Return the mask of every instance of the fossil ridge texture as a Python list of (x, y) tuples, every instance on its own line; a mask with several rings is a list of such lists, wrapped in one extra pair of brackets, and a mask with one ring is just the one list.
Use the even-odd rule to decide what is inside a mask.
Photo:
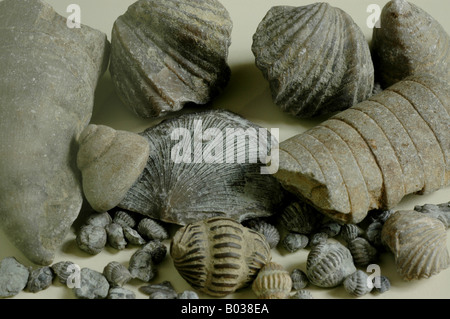
[(369, 210), (376, 209), (389, 209), (395, 207), (405, 195), (429, 193), (450, 185), (450, 86), (448, 82), (430, 75), (417, 75), (409, 77), (361, 103), (332, 117), (315, 127), (280, 143), (279, 169), (275, 176), (287, 189), (313, 205), (323, 213), (339, 221), (357, 223), (363, 220)]
[(240, 221), (258, 217), (266, 217), (275, 214), (282, 204), (285, 194), (279, 182), (271, 174), (261, 174), (262, 163), (258, 154), (261, 150), (266, 157), (274, 140), (268, 131), (234, 113), (224, 110), (210, 110), (202, 112), (186, 114), (166, 120), (139, 134), (147, 139), (150, 146), (150, 154), (143, 172), (117, 206), (162, 221), (181, 225), (216, 216), (228, 217)]
[(271, 260), (271, 254), (269, 245), (262, 234), (245, 227), (236, 221), (231, 219), (218, 217), (204, 220), (184, 226), (175, 233), (170, 246), (170, 253), (175, 267), (180, 274), (192, 287), (209, 295), (219, 297), (223, 297), (249, 285), (256, 277), (261, 268)]
[(75, 160), (77, 147), (75, 140), (91, 118), (95, 90), (98, 80), (107, 67), (109, 48), (106, 35), (87, 26), (71, 29), (67, 27), (65, 18), (59, 15), (46, 3), (34, 0), (5, 0), (0, 3), (0, 66), (0, 177), (0, 223), (5, 233), (16, 247), (33, 262), (39, 264), (49, 264), (71, 225), (79, 213), (83, 200), (80, 182)]
[(383, 87), (387, 87), (399, 81), (408, 76), (420, 73), (428, 73), (450, 79), (450, 37), (439, 22), (422, 9), (406, 0), (394, 0), (388, 2), (383, 9), (380, 18), (381, 28), (374, 28), (371, 48), (374, 60), (377, 80), (381, 83)]
[(315, 3), (310, 5), (298, 7), (286, 6), (276, 6), (271, 8), (260, 23), (253, 37), (252, 50), (255, 56), (256, 65), (262, 72), (269, 83), (274, 103), (284, 111), (299, 117), (304, 118), (341, 111), (363, 101), (371, 95), (374, 84), (374, 69), (368, 43), (361, 30), (347, 13), (326, 3)]
[(394, 255), (398, 273), (404, 280), (409, 281), (415, 279), (428, 278), (433, 275), (437, 274), (450, 266), (450, 259), (447, 246), (446, 228), (442, 222), (435, 218), (431, 217), (426, 214), (414, 211), (398, 211), (388, 218), (382, 229), (381, 237), (384, 244), (391, 250)]
[(140, 0), (130, 6), (125, 14), (116, 19), (112, 32), (112, 47), (110, 71), (116, 91), (123, 103), (141, 117), (158, 117), (183, 108), (186, 103), (207, 104), (222, 91), (229, 81), (231, 72), (227, 63), (228, 49), (231, 43), (232, 22), (228, 12), (218, 0)]

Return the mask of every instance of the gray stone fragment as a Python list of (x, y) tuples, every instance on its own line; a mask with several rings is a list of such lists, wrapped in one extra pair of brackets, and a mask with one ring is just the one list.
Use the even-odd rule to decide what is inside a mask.
[(194, 291), (188, 290), (186, 290), (181, 293), (179, 293), (177, 299), (199, 299), (199, 298), (198, 294)]
[(105, 228), (91, 225), (85, 225), (80, 228), (78, 235), (77, 233), (76, 241), (80, 249), (90, 254), (94, 255), (98, 254), (102, 251), (106, 244), (107, 240), (107, 236)]
[(111, 287), (108, 293), (107, 299), (136, 299), (136, 296), (134, 292), (128, 289), (121, 287)]
[(290, 252), (292, 253), (306, 247), (308, 245), (309, 239), (306, 235), (291, 232), (285, 236), (282, 242), (284, 248)]
[(31, 292), (35, 293), (46, 289), (51, 286), (52, 283), (55, 276), (55, 275), (51, 267), (46, 266), (44, 267), (40, 267), (31, 271), (26, 289)]
[(140, 291), (141, 291), (146, 294), (148, 294), (150, 299), (175, 299), (179, 296), (175, 290), (170, 282), (166, 281), (163, 282), (159, 284), (153, 284), (140, 287)]
[(109, 46), (106, 35), (85, 25), (80, 28), (67, 28), (67, 18), (57, 14), (51, 6), (40, 0), (6, 0), (0, 2), (0, 66), (0, 155), (0, 225), (13, 244), (28, 258), (36, 264), (51, 265), (56, 250), (61, 244), (80, 211), (83, 200), (79, 173), (76, 168), (75, 161), (77, 149), (76, 140), (91, 118), (96, 86), (108, 63)]
[(25, 266), (20, 263), (13, 257), (5, 257), (0, 263), (0, 298), (10, 297), (14, 296), (21, 292), (26, 286), (28, 281), (29, 275), (29, 270)]
[(109, 224), (105, 229), (107, 234), (107, 241), (110, 246), (116, 249), (120, 250), (125, 249), (127, 245), (127, 240), (126, 242), (122, 226), (113, 222), (113, 223)]
[(305, 272), (300, 269), (296, 268), (291, 273), (292, 285), (292, 289), (295, 290), (299, 291), (306, 287), (308, 285), (309, 281), (307, 276)]
[(102, 299), (107, 298), (110, 286), (107, 280), (102, 273), (88, 268), (82, 268), (80, 274), (80, 286), (78, 289), (77, 287), (73, 288), (74, 293), (77, 298), (84, 299)]

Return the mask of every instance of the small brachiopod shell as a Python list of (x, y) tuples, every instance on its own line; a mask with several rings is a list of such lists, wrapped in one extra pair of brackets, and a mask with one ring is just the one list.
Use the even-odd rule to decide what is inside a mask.
[(109, 290), (110, 286), (107, 280), (102, 273), (96, 271), (89, 268), (82, 268), (80, 274), (80, 287), (73, 288), (73, 291), (76, 297), (82, 299), (103, 299), (107, 297)]
[(179, 111), (187, 103), (205, 104), (211, 101), (228, 83), (230, 76), (230, 69), (227, 64), (228, 48), (231, 42), (232, 21), (226, 8), (217, 0), (204, 0), (200, 1), (182, 0), (139, 0), (132, 4), (125, 13), (114, 22), (111, 38), (111, 62), (110, 66), (111, 78), (117, 93), (123, 103), (141, 117), (151, 117), (162, 116), (170, 112)]
[(302, 289), (302, 290), (297, 291), (289, 298), (292, 299), (314, 299), (310, 291)]
[(107, 236), (105, 228), (91, 225), (83, 225), (80, 229), (76, 239), (79, 248), (84, 251), (88, 253), (93, 255), (97, 254), (101, 252), (105, 246), (107, 241)]
[(300, 269), (296, 268), (290, 274), (292, 282), (292, 289), (297, 291), (301, 290), (307, 286), (309, 282), (308, 278), (305, 272)]
[(330, 221), (321, 225), (319, 229), (319, 232), (323, 232), (327, 234), (329, 238), (335, 237), (336, 236), (340, 233), (342, 227), (341, 224), (338, 223), (334, 221)]
[(114, 287), (117, 286), (122, 286), (132, 279), (132, 276), (129, 270), (123, 265), (118, 262), (114, 261), (112, 261), (106, 265), (103, 271), (103, 274), (110, 284), (110, 285)]
[(354, 239), (363, 235), (364, 234), (364, 230), (362, 228), (355, 224), (344, 224), (341, 230), (340, 235), (344, 241), (349, 242)]
[(381, 275), (373, 278), (372, 283), (373, 283), (373, 287), (372, 292), (377, 293), (383, 293), (389, 290), (391, 286), (389, 279), (385, 276)]
[(282, 242), (284, 248), (290, 252), (292, 253), (296, 251), (306, 247), (307, 246), (309, 242), (309, 238), (305, 235), (291, 232), (285, 236)]
[(383, 227), (383, 223), (377, 220), (375, 221), (374, 221), (368, 225), (365, 231), (365, 237), (370, 243), (376, 247), (381, 247), (382, 245), (381, 236), (381, 232)]
[(303, 202), (295, 201), (286, 207), (280, 215), (278, 216), (279, 222), (283, 227), (289, 231), (304, 234), (309, 234), (317, 229), (320, 216), (319, 212), (309, 205)]
[(154, 265), (153, 258), (153, 254), (152, 250), (144, 249), (142, 247), (132, 254), (130, 259), (128, 268), (133, 278), (137, 278), (145, 282), (148, 282), (156, 276), (157, 271)]
[(105, 228), (107, 235), (107, 241), (110, 246), (116, 249), (120, 250), (124, 249), (127, 245), (127, 241), (125, 240), (125, 236), (123, 231), (123, 227), (113, 222), (105, 227)]
[(361, 270), (357, 270), (352, 274), (347, 277), (343, 282), (344, 288), (348, 293), (357, 297), (360, 297), (365, 295), (371, 291), (372, 289), (372, 285), (370, 285), (369, 281), (368, 283), (369, 277), (365, 272)]
[(383, 87), (387, 87), (399, 81), (408, 76), (420, 73), (427, 73), (449, 78), (450, 74), (450, 37), (440, 23), (418, 6), (405, 0), (392, 0), (385, 5), (380, 16), (380, 28), (373, 28), (372, 53), (377, 72), (377, 80), (381, 82)]
[(323, 232), (318, 232), (311, 235), (309, 241), (309, 245), (312, 247), (322, 243), (326, 243), (328, 241), (329, 237), (327, 233)]
[(79, 266), (78, 266), (74, 263), (70, 261), (62, 261), (56, 263), (51, 266), (52, 269), (56, 275), (60, 283), (66, 285), (68, 282), (69, 277), (75, 273), (75, 272), (80, 270)]
[(126, 227), (134, 228), (136, 225), (136, 221), (132, 215), (131, 213), (125, 211), (119, 210), (120, 211), (116, 211), (114, 215), (113, 222), (122, 226), (122, 227)]
[(46, 289), (52, 284), (53, 279), (55, 275), (53, 271), (50, 267), (46, 266), (44, 267), (40, 267), (36, 269), (31, 270), (30, 273), (26, 289), (31, 292), (35, 293)]
[(372, 93), (374, 82), (374, 69), (368, 44), (362, 31), (347, 13), (326, 3), (322, 2), (299, 7), (285, 6), (275, 6), (270, 9), (259, 25), (253, 37), (252, 50), (255, 56), (256, 64), (270, 84), (273, 100), (283, 110), (299, 117), (308, 117), (335, 112), (348, 108), (368, 98)]
[(427, 278), (438, 273), (450, 266), (450, 259), (447, 247), (446, 229), (442, 222), (425, 214), (414, 211), (397, 211), (384, 224), (381, 235), (382, 241), (394, 254), (397, 270), (403, 279), (408, 281), (414, 279)]
[(422, 206), (418, 205), (415, 206), (413, 210), (426, 214), (431, 217), (437, 218), (439, 220), (443, 223), (445, 227), (449, 228), (450, 226), (450, 202), (446, 203), (444, 203), (436, 205), (434, 204), (426, 204)]
[(110, 214), (108, 212), (105, 212), (101, 213), (94, 213), (87, 218), (86, 224), (87, 224), (100, 227), (105, 227), (111, 223), (112, 222), (112, 218)]
[(123, 229), (124, 235), (126, 239), (130, 244), (137, 245), (142, 245), (146, 243), (146, 241), (138, 232), (138, 231), (128, 226), (124, 226)]
[(199, 298), (198, 294), (194, 291), (190, 290), (186, 290), (178, 294), (177, 299), (199, 299)]
[(148, 295), (150, 299), (176, 299), (178, 295), (172, 285), (169, 281), (165, 281), (159, 284), (152, 284), (140, 287), (139, 290), (144, 293)]
[(312, 247), (307, 258), (306, 273), (311, 283), (317, 286), (327, 288), (335, 287), (341, 284), (345, 279), (349, 275), (356, 271), (356, 268), (353, 262), (352, 256), (348, 248), (338, 242), (331, 241), (320, 243)]
[(378, 250), (369, 243), (366, 239), (361, 237), (357, 237), (349, 242), (347, 246), (351, 253), (354, 261), (354, 265), (363, 267), (373, 263), (377, 260), (378, 254)]
[(166, 256), (167, 252), (167, 247), (159, 240), (151, 240), (146, 244), (140, 248), (140, 249), (144, 250), (149, 253), (150, 256), (153, 263), (154, 264), (156, 265), (162, 262)]
[(269, 244), (270, 248), (275, 248), (278, 244), (280, 240), (280, 235), (278, 229), (273, 225), (261, 219), (252, 219), (245, 224), (248, 228), (252, 229), (262, 234), (266, 239)]
[(152, 219), (148, 218), (144, 218), (139, 221), (137, 228), (138, 233), (142, 236), (148, 238), (146, 239), (151, 239), (164, 240), (169, 238), (169, 236), (167, 230), (158, 222)]
[(107, 299), (136, 299), (136, 296), (134, 292), (128, 289), (121, 287), (111, 287), (109, 290), (108, 294)]
[(270, 248), (264, 236), (261, 234), (243, 226), (238, 222), (231, 219), (218, 217), (204, 220), (184, 226), (176, 232), (171, 242), (170, 251), (175, 267), (182, 277), (194, 288), (213, 296), (222, 297), (248, 285), (256, 276), (258, 272), (271, 258)]
[(289, 272), (284, 269), (280, 264), (273, 262), (269, 262), (260, 270), (255, 280), (253, 281), (252, 288), (253, 291), (259, 299), (287, 299), (292, 288), (292, 280)]

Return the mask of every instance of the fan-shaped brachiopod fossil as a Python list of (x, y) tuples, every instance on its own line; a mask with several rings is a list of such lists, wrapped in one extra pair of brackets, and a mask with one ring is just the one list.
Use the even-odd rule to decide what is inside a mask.
[(346, 222), (360, 223), (371, 209), (388, 209), (396, 206), (406, 194), (429, 193), (450, 185), (450, 87), (448, 82), (430, 75), (423, 74), (410, 77), (395, 84), (377, 95), (338, 114), (315, 127), (280, 143), (280, 168), (275, 175), (286, 188), (313, 205), (321, 211), (335, 219)]
[(79, 174), (75, 166), (76, 140), (91, 118), (94, 101), (94, 92), (99, 79), (107, 67), (109, 46), (106, 35), (85, 25), (72, 29), (67, 27), (67, 19), (57, 14), (52, 7), (40, 0), (5, 0), (0, 2), (0, 103), (0, 224), (12, 243), (34, 263), (44, 265), (51, 264), (55, 253), (80, 211), (83, 200)]
[(92, 207), (98, 210), (108, 210), (116, 206), (159, 220), (182, 225), (219, 215), (242, 221), (247, 219), (272, 215), (281, 204), (284, 196), (283, 189), (276, 179), (270, 174), (261, 174), (263, 164), (258, 153), (264, 147), (266, 156), (272, 141), (261, 138), (261, 132), (271, 135), (268, 131), (233, 113), (223, 110), (212, 110), (196, 113), (183, 115), (163, 122), (146, 130), (139, 135), (134, 133), (116, 131), (108, 127), (90, 125), (82, 134), (78, 156), (78, 164), (82, 172), (85, 195)]
[(187, 103), (205, 104), (211, 101), (228, 83), (231, 71), (227, 63), (228, 49), (231, 43), (232, 23), (229, 14), (223, 5), (216, 0), (139, 0), (130, 6), (125, 14), (119, 17), (114, 24), (112, 33), (111, 74), (113, 83), (119, 96), (126, 105), (141, 117), (153, 117), (180, 110)]
[(170, 248), (170, 253), (176, 269), (187, 282), (194, 288), (213, 296), (226, 296), (247, 285), (257, 276), (258, 272), (271, 258), (270, 247), (262, 234), (245, 227), (230, 218), (212, 218), (187, 225), (177, 231), (172, 240)]
[(259, 25), (253, 37), (252, 50), (255, 56), (257, 66), (269, 82), (274, 102), (284, 111), (300, 117), (308, 117), (340, 111), (366, 99), (372, 94), (374, 83), (374, 71), (369, 46), (361, 30), (347, 13), (326, 3), (316, 3), (299, 7), (283, 6), (276, 6), (271, 8)]

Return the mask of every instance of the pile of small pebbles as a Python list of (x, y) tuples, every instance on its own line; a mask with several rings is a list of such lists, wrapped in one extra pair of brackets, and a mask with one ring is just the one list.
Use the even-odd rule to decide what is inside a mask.
[(168, 232), (162, 223), (147, 217), (143, 217), (124, 210), (117, 210), (115, 211), (100, 213), (93, 213), (87, 219), (85, 223), (80, 228), (77, 234), (76, 239), (79, 248), (85, 252), (92, 255), (98, 254), (104, 249), (107, 244), (113, 248), (119, 250), (125, 249), (129, 244), (139, 246), (144, 245), (150, 241), (155, 240), (164, 240), (169, 238)]

